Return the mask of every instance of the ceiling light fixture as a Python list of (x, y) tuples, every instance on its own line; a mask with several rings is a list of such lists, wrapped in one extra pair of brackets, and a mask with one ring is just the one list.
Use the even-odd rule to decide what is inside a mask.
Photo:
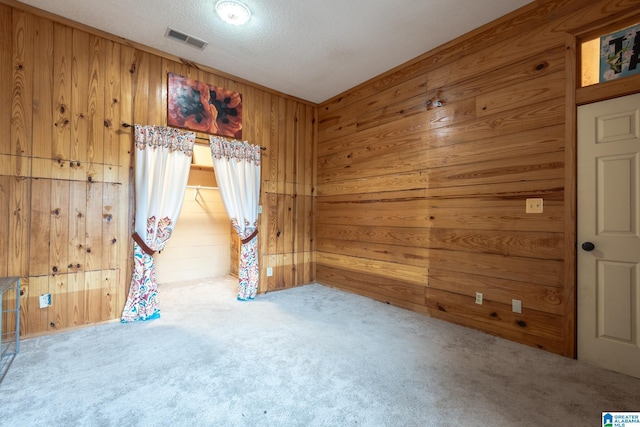
[(216, 11), (220, 18), (229, 24), (238, 25), (243, 25), (250, 19), (251, 13), (247, 6), (237, 1), (229, 0), (223, 0), (217, 2), (215, 6)]

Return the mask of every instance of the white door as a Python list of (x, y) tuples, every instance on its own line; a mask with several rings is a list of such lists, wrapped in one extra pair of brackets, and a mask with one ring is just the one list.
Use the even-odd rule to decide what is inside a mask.
[(612, 370), (640, 378), (640, 145), (640, 93), (578, 107), (578, 245), (577, 306), (578, 328), (578, 359)]

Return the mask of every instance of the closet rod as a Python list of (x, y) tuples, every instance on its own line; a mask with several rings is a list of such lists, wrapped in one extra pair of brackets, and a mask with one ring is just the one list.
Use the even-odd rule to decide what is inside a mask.
[(220, 188), (218, 187), (212, 187), (202, 186), (196, 185), (198, 186), (191, 185), (187, 185), (186, 188), (190, 189), (194, 189), (198, 190), (202, 189), (207, 190), (217, 190)]
[[(122, 122), (122, 127), (127, 128), (132, 127), (134, 126), (130, 124), (125, 122)], [(195, 139), (201, 140), (209, 142), (209, 140), (208, 138), (196, 136)], [(261, 151), (262, 150), (266, 150), (266, 147), (260, 146)]]
[(197, 199), (199, 192), (199, 190), (203, 189), (204, 190), (217, 190), (220, 188), (216, 187), (209, 187), (197, 185), (198, 186), (191, 185), (187, 185), (186, 188), (189, 189), (193, 189), (194, 191), (194, 200), (198, 200)]

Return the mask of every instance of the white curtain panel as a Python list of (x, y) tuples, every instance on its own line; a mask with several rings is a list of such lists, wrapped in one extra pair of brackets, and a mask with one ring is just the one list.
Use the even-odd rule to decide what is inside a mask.
[(195, 133), (164, 127), (135, 125), (135, 200), (134, 267), (128, 298), (121, 318), (122, 322), (154, 319), (161, 315), (157, 297), (157, 287), (153, 254), (164, 248), (172, 233), (177, 221), (183, 202), (190, 169)]
[(252, 145), (245, 141), (229, 140), (215, 136), (210, 136), (210, 144), (215, 174), (223, 203), (234, 228), (237, 232), (242, 242), (240, 258), (238, 300), (247, 300), (255, 298), (259, 283), (258, 242), (257, 232), (258, 222), (258, 208), (260, 192), (260, 159), (261, 153), (259, 145)]

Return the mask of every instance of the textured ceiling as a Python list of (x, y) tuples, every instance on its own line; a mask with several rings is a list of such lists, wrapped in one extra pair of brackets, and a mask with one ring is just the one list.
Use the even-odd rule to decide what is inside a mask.
[[(522, 6), (532, 0), (243, 0), (252, 12), (252, 18), (244, 27), (232, 26), (221, 21), (214, 12), (215, 0), (22, 0), (22, 2), (104, 31), (306, 100), (319, 103)], [(168, 26), (208, 42), (208, 46), (202, 51), (163, 37)]]

